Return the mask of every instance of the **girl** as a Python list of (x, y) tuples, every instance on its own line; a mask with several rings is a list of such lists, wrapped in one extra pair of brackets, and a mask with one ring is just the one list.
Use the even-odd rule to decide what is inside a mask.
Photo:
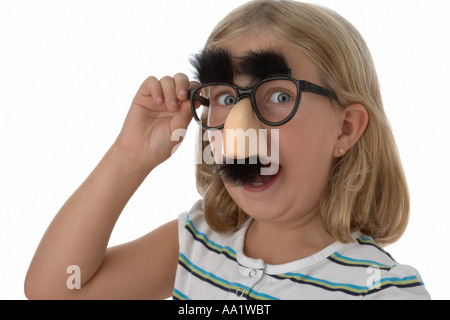
[[(409, 211), (408, 191), (394, 140), (383, 109), (377, 77), (367, 46), (355, 28), (336, 13), (318, 6), (291, 1), (256, 0), (244, 5), (231, 13), (214, 29), (203, 50), (193, 61), (201, 85), (190, 81), (184, 73), (158, 80), (152, 76), (145, 80), (135, 96), (119, 136), (93, 172), (63, 206), (47, 230), (30, 265), (25, 284), (26, 295), (30, 298), (126, 298), (163, 299), (171, 296), (180, 299), (429, 299), (428, 294), (418, 273), (414, 268), (399, 264), (380, 246), (395, 242), (405, 230)], [(107, 249), (108, 239), (123, 208), (140, 184), (156, 166), (168, 159), (176, 143), (171, 136), (176, 129), (186, 129), (193, 116), (211, 139), (204, 142), (202, 150), (213, 150), (215, 162), (205, 161), (197, 167), (197, 186), (203, 197), (190, 211), (133, 242)], [(267, 136), (258, 137), (259, 150), (252, 154), (249, 144), (240, 148), (225, 148), (217, 136), (230, 130), (255, 131), (266, 130)], [(80, 290), (73, 290), (67, 283), (67, 268), (74, 265), (80, 269)], [(276, 165), (276, 170), (265, 175), (261, 172), (270, 165)], [(264, 162), (271, 153), (270, 163)]]

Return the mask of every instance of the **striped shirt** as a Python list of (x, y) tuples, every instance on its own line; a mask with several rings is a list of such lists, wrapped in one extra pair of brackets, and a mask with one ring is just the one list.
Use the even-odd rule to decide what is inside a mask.
[(197, 202), (190, 212), (179, 215), (179, 258), (173, 294), (173, 299), (268, 299), (272, 300), (287, 299), (430, 299), (419, 274), (414, 268), (406, 265), (400, 265), (382, 248), (370, 238), (358, 232), (353, 234), (354, 242), (346, 244), (337, 242), (309, 257), (288, 263), (277, 265), (266, 264), (263, 260), (248, 257), (243, 253), (244, 237), (251, 218), (236, 232), (224, 234), (217, 233), (210, 228), (205, 221), (201, 207), (201, 202)]

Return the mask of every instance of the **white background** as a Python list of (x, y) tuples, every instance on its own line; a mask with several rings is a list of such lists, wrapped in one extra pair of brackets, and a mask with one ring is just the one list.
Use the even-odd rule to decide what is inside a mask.
[[(150, 1), (64, 1), (0, 0), (0, 299), (24, 299), (23, 282), (29, 263), (42, 235), (58, 209), (95, 166), (118, 134), (131, 101), (141, 82), (149, 75), (160, 77), (181, 72), (192, 74), (187, 58), (200, 50), (214, 25), (230, 11), (245, 1), (232, 0)], [(318, 0), (314, 2), (335, 10), (354, 24), (364, 36), (372, 52), (381, 82), (386, 111), (391, 121), (408, 179), (411, 196), (411, 215), (409, 227), (401, 240), (386, 249), (399, 261), (418, 268), (434, 300), (450, 298), (446, 286), (450, 285), (447, 271), (450, 261), (448, 248), (450, 184), (450, 101), (450, 10), (445, 0), (375, 0)], [(117, 244), (137, 238), (188, 209), (198, 197), (194, 180), (194, 150), (197, 128), (191, 123), (187, 138), (175, 155), (151, 174), (128, 204), (112, 235), (111, 244)]]

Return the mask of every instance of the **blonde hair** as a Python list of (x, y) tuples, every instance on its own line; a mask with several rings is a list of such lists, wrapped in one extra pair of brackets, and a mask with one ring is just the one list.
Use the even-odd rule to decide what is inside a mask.
[[(377, 75), (368, 47), (359, 32), (346, 20), (334, 11), (315, 5), (292, 1), (255, 0), (245, 4), (233, 11), (216, 26), (206, 43), (205, 48), (212, 48), (229, 39), (264, 33), (265, 36), (274, 36), (298, 48), (316, 65), (328, 87), (337, 94), (339, 103), (343, 107), (357, 102), (365, 107), (369, 115), (369, 122), (365, 131), (355, 146), (342, 157), (335, 159), (330, 171), (328, 183), (319, 200), (318, 209), (326, 230), (340, 242), (352, 242), (351, 233), (358, 230), (371, 237), (381, 245), (392, 243), (400, 238), (406, 227), (409, 215), (409, 194), (400, 159), (388, 120), (384, 112)], [(216, 166), (203, 163), (197, 166), (197, 187), (203, 198), (203, 206), (205, 217), (210, 227), (219, 232), (226, 232), (238, 229), (248, 218), (247, 214), (240, 209), (229, 195), (217, 171)], [(203, 151), (209, 142), (204, 142)]]

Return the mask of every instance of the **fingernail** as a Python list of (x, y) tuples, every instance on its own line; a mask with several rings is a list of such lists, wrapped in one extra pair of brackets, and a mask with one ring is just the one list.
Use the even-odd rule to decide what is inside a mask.
[(173, 100), (169, 103), (169, 106), (172, 108), (177, 108), (178, 106), (178, 105), (177, 101)]
[(181, 90), (177, 93), (181, 96), (187, 96), (187, 94), (188, 94), (186, 90), (183, 89)]

